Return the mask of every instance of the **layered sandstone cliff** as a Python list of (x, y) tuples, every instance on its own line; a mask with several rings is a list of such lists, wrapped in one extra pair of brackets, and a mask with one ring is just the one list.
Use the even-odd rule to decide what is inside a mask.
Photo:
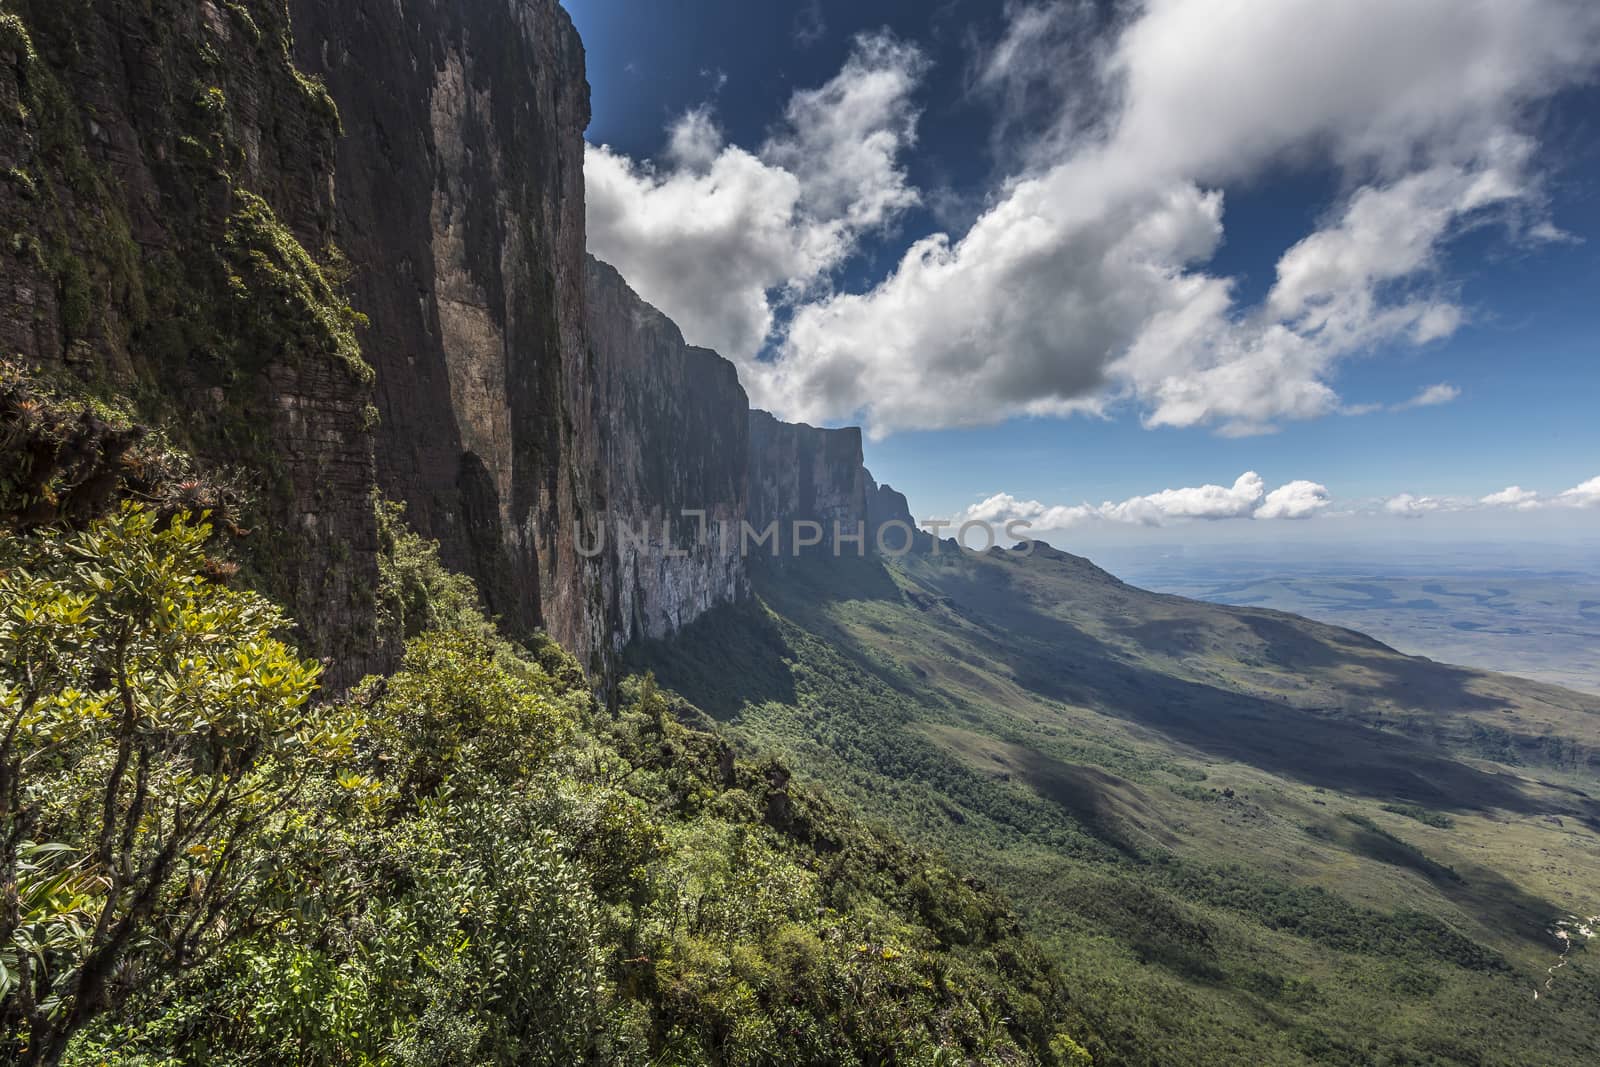
[(294, 68), (287, 50), (288, 22), (282, 6), (267, 0), (233, 2), (6, 0), (0, 8), (0, 231), (0, 353), (30, 362), (38, 373), (98, 396), (132, 398), (143, 418), (163, 426), (176, 444), (217, 468), (236, 467), (252, 489), (247, 554), (257, 580), (292, 609), (310, 646), (335, 659), (334, 680), (351, 680), (391, 655), (373, 621), (377, 533), (373, 516), (372, 369), (360, 358), (358, 320), (337, 292), (333, 232), (333, 163), (340, 121), (329, 97)]
[(867, 516), (869, 478), (863, 462), (860, 428), (828, 429), (783, 422), (764, 411), (752, 410), (749, 415), (750, 434), (749, 483), (749, 522), (762, 531), (772, 523), (779, 523), (784, 552), (788, 552), (794, 523), (816, 523), (830, 544), (836, 527), (847, 536), (854, 535)]
[(407, 502), (411, 524), (441, 542), (445, 560), (478, 578), (491, 607), (515, 630), (541, 624), (599, 672), (611, 642), (602, 561), (579, 555), (573, 534), (605, 494), (595, 410), (596, 384), (584, 331), (583, 131), (589, 119), (582, 44), (557, 0), (408, 4), (291, 0), (298, 62), (324, 80), (342, 112), (345, 133), (338, 143), (337, 237), (355, 266), (351, 299), (373, 322), (363, 345), (377, 372), (377, 475), (385, 494)]
[[(781, 540), (780, 555), (793, 555), (795, 541), (821, 536), (820, 549), (858, 554), (883, 550), (895, 555), (909, 548), (926, 548), (931, 542), (928, 535), (918, 532), (905, 497), (888, 485), (878, 485), (863, 463), (862, 434), (858, 427), (825, 428), (782, 422), (763, 410), (749, 412), (748, 520), (760, 532), (776, 522)], [(883, 530), (887, 524), (899, 524), (893, 531)], [(797, 531), (797, 524), (807, 524), (807, 529)]]

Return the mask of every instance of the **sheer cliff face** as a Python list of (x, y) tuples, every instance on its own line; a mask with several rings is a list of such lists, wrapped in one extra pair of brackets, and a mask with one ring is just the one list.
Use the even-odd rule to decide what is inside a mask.
[(871, 536), (870, 549), (897, 555), (911, 550), (924, 551), (931, 549), (933, 536), (918, 527), (905, 495), (886, 484), (878, 485), (868, 473), (867, 478), (867, 502), (866, 523)]
[[(756, 535), (776, 521), (781, 542), (781, 555), (792, 555), (797, 522), (813, 522), (821, 526), (824, 552), (832, 546), (836, 531), (844, 537), (836, 548), (844, 554), (884, 552), (895, 556), (909, 550), (925, 551), (932, 547), (932, 536), (918, 529), (905, 496), (887, 485), (879, 485), (863, 464), (861, 429), (854, 427), (829, 429), (782, 422), (762, 410), (749, 411), (749, 454), (747, 464), (747, 518)], [(850, 539), (859, 533), (865, 538), (862, 544)]]
[[(815, 522), (821, 525), (826, 540), (831, 543), (835, 522), (848, 537), (867, 519), (869, 476), (863, 464), (861, 431), (857, 428), (827, 429), (781, 422), (765, 411), (753, 410), (749, 413), (749, 522), (758, 532), (775, 522), (779, 523), (784, 555), (789, 553), (794, 522)], [(854, 551), (853, 543), (844, 548)]]
[(637, 637), (663, 638), (715, 605), (734, 601), (746, 593), (745, 569), (739, 555), (740, 521), (744, 519), (748, 404), (733, 364), (709, 350), (686, 345), (677, 326), (629, 289), (616, 270), (590, 256), (587, 277), (588, 330), (597, 365), (596, 414), (608, 487), (604, 523), (612, 635), (618, 647)]
[(389, 655), (373, 626), (377, 536), (370, 500), (374, 460), (370, 432), (371, 369), (360, 360), (356, 321), (325, 274), (333, 216), (332, 166), (339, 119), (326, 94), (297, 75), (286, 52), (287, 20), (282, 6), (269, 0), (68, 4), (55, 0), (4, 0), (0, 18), (0, 222), (9, 246), (0, 252), (0, 350), (95, 391), (128, 397), (201, 461), (247, 469), (254, 485), (253, 533), (242, 545), (260, 582), (298, 617), (308, 646), (334, 657), (333, 682), (351, 680)]
[(377, 540), (372, 491), (406, 503), (411, 524), (441, 543), (446, 562), (478, 579), (491, 608), (515, 631), (543, 625), (606, 682), (622, 645), (638, 637), (663, 637), (716, 605), (747, 595), (740, 526), (781, 522), (786, 553), (796, 519), (847, 531), (904, 507), (863, 469), (860, 432), (787, 425), (749, 407), (731, 363), (685, 342), (675, 326), (585, 252), (581, 141), (589, 110), (581, 42), (556, 0), (488, 0), (467, 4), (373, 0), (98, 0), (94, 4), (0, 0), (0, 220), (10, 245), (0, 251), (0, 351), (130, 398), (208, 466), (242, 468), (258, 485), (248, 550), (256, 579), (301, 621), (306, 649), (332, 658), (336, 686), (390, 665), (396, 647), (376, 626)]
[(299, 64), (324, 78), (343, 115), (344, 135), (338, 143), (337, 238), (356, 267), (352, 300), (374, 323), (363, 345), (377, 372), (377, 470), (384, 492), (408, 503), (411, 524), (441, 541), (446, 560), (478, 578), (492, 609), (516, 628), (541, 624), (598, 670), (611, 643), (601, 562), (578, 555), (574, 524), (588, 521), (603, 490), (595, 411), (597, 384), (587, 358), (583, 316), (584, 255), (583, 142), (589, 107), (581, 42), (556, 0), (504, 0), (467, 4), (290, 0)]

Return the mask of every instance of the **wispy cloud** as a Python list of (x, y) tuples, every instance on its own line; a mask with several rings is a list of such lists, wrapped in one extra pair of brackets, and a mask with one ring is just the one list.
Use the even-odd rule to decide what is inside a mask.
[(718, 95), (726, 86), (730, 76), (722, 69), (701, 68), (700, 77), (709, 83), (711, 94)]
[(809, 0), (796, 13), (793, 26), (793, 37), (799, 47), (806, 49), (820, 42), (827, 32), (827, 26), (821, 4), (821, 0)]
[(998, 492), (962, 511), (956, 522), (980, 522), (1000, 527), (1011, 521), (1025, 521), (1036, 530), (1065, 530), (1096, 522), (1144, 526), (1164, 526), (1193, 521), (1249, 521), (1306, 520), (1322, 515), (1368, 515), (1415, 519), (1437, 514), (1510, 509), (1529, 511), (1544, 508), (1600, 508), (1600, 476), (1549, 497), (1515, 486), (1477, 498), (1407, 492), (1375, 500), (1359, 500), (1340, 505), (1326, 485), (1308, 480), (1293, 480), (1267, 492), (1264, 480), (1254, 471), (1243, 473), (1231, 486), (1210, 484), (1194, 487), (1166, 489), (1116, 502), (1052, 504)]
[(1437, 512), (1459, 512), (1493, 510), (1533, 511), (1550, 508), (1577, 508), (1600, 507), (1600, 476), (1550, 496), (1516, 485), (1476, 498), (1422, 495), (1402, 493), (1381, 501), (1381, 510), (1389, 514), (1405, 517), (1418, 517)]
[(1405, 410), (1415, 408), (1439, 406), (1451, 403), (1460, 398), (1461, 390), (1450, 383), (1440, 383), (1425, 388), (1410, 399), (1394, 406), (1394, 410)]

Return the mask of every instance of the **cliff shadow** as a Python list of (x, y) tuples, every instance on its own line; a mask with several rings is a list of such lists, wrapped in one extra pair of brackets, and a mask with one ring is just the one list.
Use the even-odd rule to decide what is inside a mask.
[(836, 556), (826, 549), (799, 556), (779, 557), (755, 556), (750, 559), (750, 571), (753, 584), (764, 598), (780, 607), (780, 613), (789, 618), (845, 601), (876, 601), (899, 603), (904, 595), (883, 561), (875, 555), (858, 556), (848, 553)]
[(760, 602), (752, 599), (716, 607), (667, 639), (635, 642), (624, 651), (623, 666), (630, 673), (653, 672), (659, 684), (680, 695), (716, 719), (724, 722), (736, 719), (746, 706), (770, 702), (793, 704), (798, 700), (790, 665), (793, 655), (777, 623)]
[(1377, 684), (1347, 684), (1348, 691), (1374, 699), (1386, 699), (1442, 715), (1468, 711), (1501, 711), (1513, 706), (1505, 698), (1480, 694), (1467, 688), (1478, 672), (1425, 659), (1400, 656), (1395, 650), (1357, 631), (1336, 628), (1337, 640), (1327, 640), (1293, 616), (1232, 608), (1228, 613), (1246, 625), (1263, 643), (1267, 658), (1281, 668), (1299, 671), (1309, 670), (1338, 671), (1353, 667), (1383, 677)]

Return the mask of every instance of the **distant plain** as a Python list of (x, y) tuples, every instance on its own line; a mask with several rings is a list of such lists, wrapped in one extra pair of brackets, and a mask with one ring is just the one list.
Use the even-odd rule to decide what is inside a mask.
[(1340, 553), (1333, 545), (1307, 548), (1202, 546), (1180, 549), (1101, 550), (1091, 555), (1118, 576), (1141, 587), (1222, 604), (1271, 608), (1362, 631), (1404, 652), (1450, 663), (1512, 674), (1600, 694), (1600, 551), (1566, 546), (1467, 545), (1433, 546), (1427, 549)]

